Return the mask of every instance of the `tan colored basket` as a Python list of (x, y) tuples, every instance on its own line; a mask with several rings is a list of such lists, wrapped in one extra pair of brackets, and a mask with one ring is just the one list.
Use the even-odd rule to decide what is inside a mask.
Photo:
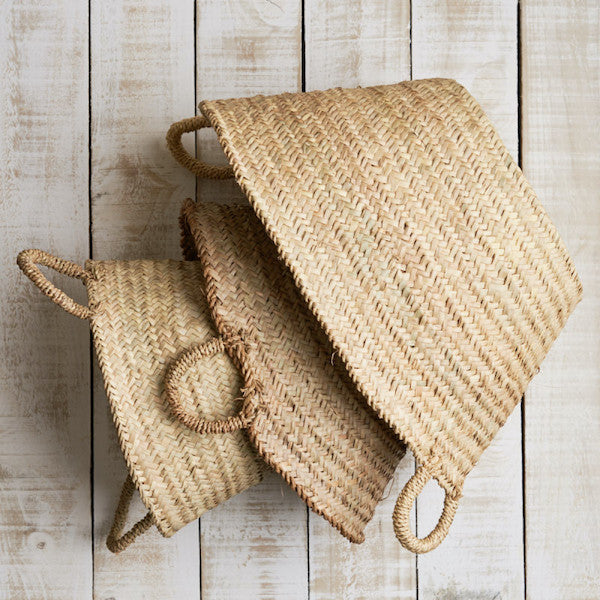
[[(119, 552), (153, 524), (167, 537), (211, 508), (260, 481), (264, 467), (243, 432), (234, 432), (223, 435), (201, 435), (177, 419), (167, 401), (163, 382), (177, 360), (181, 365), (193, 355), (194, 363), (171, 391), (188, 413), (200, 414), (205, 418), (218, 420), (233, 416), (240, 410), (242, 379), (216, 338), (205, 297), (200, 265), (196, 262), (138, 260), (126, 261), (87, 261), (85, 268), (38, 250), (26, 250), (19, 255), (18, 264), (25, 274), (52, 300), (71, 314), (90, 321), (94, 342), (118, 436), (129, 470), (107, 544), (113, 552)], [(82, 280), (88, 291), (89, 307), (79, 305), (48, 281), (39, 269), (38, 264)], [(127, 533), (122, 534), (129, 502), (136, 486), (149, 513)], [(212, 357), (198, 362), (199, 356)]]
[[(433, 79), (359, 89), (346, 89), (202, 102), (196, 127), (213, 125), (240, 184), (304, 297), (368, 403), (414, 453), (421, 465), (400, 494), (394, 514), (395, 531), (402, 544), (416, 553), (434, 549), (447, 533), (455, 513), (465, 478), (513, 409), (581, 296), (581, 285), (572, 262), (554, 226), (479, 105), (460, 84), (450, 80)], [(428, 479), (435, 478), (447, 495), (439, 523), (425, 539), (417, 539), (409, 528), (409, 510)], [(176, 157), (181, 161), (181, 149), (172, 140), (181, 135), (181, 126), (175, 124), (169, 138)], [(194, 168), (199, 175), (206, 167), (194, 161)]]
[(315, 512), (322, 515), (353, 542), (363, 542), (364, 532), (405, 448), (376, 417), (347, 376), (346, 370), (297, 289), (289, 272), (278, 259), (276, 249), (250, 207), (230, 207), (200, 203), (196, 205), (190, 199), (183, 206), (184, 244), (188, 258), (195, 258), (195, 248), (204, 266), (208, 299), (217, 328), (245, 377), (245, 413), (237, 425), (247, 428), (250, 438), (266, 461), (281, 474)]

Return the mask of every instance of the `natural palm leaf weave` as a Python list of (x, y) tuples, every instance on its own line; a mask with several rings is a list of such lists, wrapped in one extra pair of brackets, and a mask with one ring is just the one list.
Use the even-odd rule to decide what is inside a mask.
[(348, 377), (345, 368), (294, 284), (289, 272), (278, 258), (276, 249), (250, 207), (229, 207), (206, 203), (195, 204), (190, 200), (184, 204), (182, 215), (186, 258), (194, 258), (198, 254), (204, 268), (207, 296), (217, 328), (245, 376), (245, 404), (243, 418), (237, 425), (248, 429), (249, 437), (267, 463), (282, 475), (316, 513), (321, 514), (353, 542), (363, 542), (363, 533), (404, 451), (404, 446), (373, 413)]
[[(430, 551), (444, 539), (454, 516), (465, 478), (518, 402), (581, 295), (581, 285), (572, 262), (553, 224), (479, 105), (462, 86), (451, 80), (433, 79), (359, 89), (343, 89), (203, 102), (198, 126), (213, 125), (235, 175), (301, 293), (368, 403), (410, 448), (421, 465), (399, 496), (394, 515), (395, 532), (403, 545), (416, 552)], [(417, 539), (409, 529), (409, 510), (426, 482), (433, 477), (445, 491), (445, 504), (439, 523), (425, 539)]]
[[(261, 480), (262, 464), (243, 432), (234, 432), (221, 435), (203, 435), (191, 429), (175, 416), (166, 398), (164, 380), (171, 372), (176, 361), (184, 362), (192, 355), (195, 363), (171, 390), (187, 413), (195, 413), (209, 419), (223, 419), (235, 415), (240, 409), (242, 379), (226, 354), (220, 353), (205, 297), (200, 263), (163, 260), (87, 261), (85, 268), (38, 250), (26, 250), (19, 255), (18, 264), (26, 275), (49, 297), (68, 312), (90, 321), (94, 342), (119, 440), (130, 474), (125, 484), (107, 545), (114, 553), (122, 550), (140, 533), (154, 524), (164, 536), (169, 536), (211, 508)], [(82, 280), (87, 287), (89, 306), (79, 305), (48, 281), (36, 265), (41, 264)], [(132, 494), (136, 486), (149, 513), (128, 532), (121, 535)]]

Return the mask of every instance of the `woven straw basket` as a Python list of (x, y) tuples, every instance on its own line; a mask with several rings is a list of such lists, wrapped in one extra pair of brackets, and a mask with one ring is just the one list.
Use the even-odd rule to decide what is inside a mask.
[(197, 251), (204, 266), (208, 299), (216, 326), (226, 346), (236, 352), (237, 364), (245, 378), (244, 421), (238, 424), (248, 429), (249, 437), (265, 460), (281, 474), (315, 512), (322, 515), (352, 541), (362, 542), (365, 529), (404, 451), (404, 446), (369, 408), (348, 377), (345, 369), (296, 287), (289, 272), (277, 257), (276, 249), (250, 207), (229, 207), (186, 201), (182, 213), (186, 258), (195, 258)]
[[(256, 256), (242, 265), (259, 234), (248, 218), (207, 209), (199, 214), (195, 239), (208, 281), (208, 299), (220, 334), (227, 336), (241, 330), (255, 354), (248, 352), (239, 366), (252, 393), (246, 394), (246, 422), (258, 450), (287, 477), (302, 470), (311, 474), (298, 483), (306, 500), (328, 495), (327, 486), (337, 485), (335, 461), (345, 443), (356, 443), (354, 432), (342, 440), (314, 420), (313, 401), (298, 387), (296, 401), (285, 409), (271, 406), (276, 400), (268, 388), (286, 369), (286, 355), (269, 365), (262, 361), (276, 335), (287, 336), (287, 322), (280, 331), (264, 332), (259, 300), (264, 297), (263, 314), (271, 310), (271, 297), (281, 278), (292, 281), (360, 394), (347, 394), (358, 415), (361, 400), (413, 451), (420, 465), (398, 498), (393, 517), (396, 535), (404, 546), (415, 552), (428, 552), (443, 540), (454, 517), (465, 478), (518, 402), (581, 295), (581, 286), (572, 262), (553, 224), (477, 102), (455, 81), (434, 79), (367, 88), (334, 90), (202, 102), (202, 116), (172, 125), (167, 141), (176, 159), (200, 176), (236, 178), (272, 243), (270, 250), (262, 242)], [(429, 535), (420, 540), (409, 529), (409, 512), (417, 496), (431, 477), (446, 491), (444, 506), (439, 522)], [(183, 132), (212, 125), (232, 166), (211, 168), (186, 154), (179, 140)], [(290, 329), (290, 335), (319, 338), (307, 316), (305, 330)], [(303, 450), (290, 467), (290, 454), (298, 444)], [(237, 296), (248, 299), (244, 308), (234, 306)], [(291, 450), (285, 456), (276, 452), (278, 445)], [(318, 429), (318, 442), (305, 444)], [(375, 435), (375, 423), (368, 422), (369, 435)], [(299, 419), (288, 429), (291, 416)]]
[[(111, 551), (119, 552), (153, 524), (167, 537), (211, 508), (260, 481), (262, 477), (262, 463), (242, 431), (210, 436), (211, 426), (195, 431), (176, 417), (182, 413), (220, 420), (235, 417), (240, 408), (242, 379), (215, 335), (205, 298), (201, 269), (197, 262), (136, 260), (128, 261), (87, 261), (85, 268), (38, 250), (25, 250), (17, 257), (20, 268), (43, 292), (66, 311), (90, 322), (93, 338), (121, 448), (129, 470), (107, 544)], [(40, 270), (38, 264), (79, 279), (86, 285), (89, 302), (88, 307), (78, 304), (47, 280)], [(136, 487), (149, 512), (126, 533), (122, 535), (130, 499)], [(175, 364), (184, 365), (192, 359), (193, 366), (180, 376)], [(173, 408), (168, 404), (165, 380), (170, 384), (168, 396), (175, 402)]]

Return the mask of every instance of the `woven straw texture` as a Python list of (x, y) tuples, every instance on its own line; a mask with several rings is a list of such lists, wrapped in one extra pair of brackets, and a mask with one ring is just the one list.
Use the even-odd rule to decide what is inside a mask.
[[(261, 480), (264, 465), (243, 432), (203, 435), (190, 429), (176, 417), (167, 399), (165, 377), (179, 361), (200, 355), (177, 381), (177, 400), (185, 412), (211, 419), (223, 419), (236, 414), (240, 410), (242, 377), (225, 352), (214, 352), (215, 332), (206, 300), (200, 264), (195, 262), (137, 260), (129, 261), (87, 261), (86, 269), (38, 250), (28, 250), (19, 255), (19, 266), (45, 294), (68, 312), (90, 321), (94, 342), (119, 440), (130, 474), (125, 484), (107, 543), (112, 551), (120, 552), (153, 523), (164, 536), (169, 536), (210, 509)], [(37, 263), (82, 280), (87, 286), (89, 306), (79, 305), (48, 281), (38, 268)], [(121, 535), (131, 497), (136, 486), (149, 514), (125, 534)]]
[(353, 542), (363, 542), (365, 525), (370, 521), (405, 447), (374, 414), (350, 380), (342, 363), (294, 284), (290, 273), (278, 258), (276, 249), (250, 207), (228, 207), (187, 201), (183, 207), (184, 249), (188, 259), (197, 253), (204, 266), (208, 299), (218, 329), (230, 343), (237, 337), (244, 342), (244, 352), (238, 355), (246, 381), (246, 393), (250, 389), (256, 393), (247, 395), (252, 411), (247, 424), (249, 436), (266, 462), (279, 472), (315, 512), (322, 515)]
[[(368, 403), (411, 449), (422, 466), (400, 497), (395, 516), (396, 534), (414, 551), (427, 551), (439, 543), (451, 522), (464, 480), (517, 403), (581, 295), (581, 284), (557, 231), (477, 102), (455, 81), (437, 79), (351, 90), (345, 89), (203, 102), (199, 108), (215, 129), (237, 179), (306, 300)], [(440, 525), (424, 543), (406, 533), (410, 504), (431, 476), (446, 490), (446, 502)]]
[[(86, 267), (93, 275), (87, 284), (93, 337), (121, 447), (133, 479), (145, 505), (152, 511), (158, 530), (167, 537), (213, 507), (261, 480), (262, 468), (243, 431), (217, 435), (202, 435), (191, 430), (174, 417), (164, 396), (164, 378), (168, 366), (186, 350), (209, 341), (215, 334), (203, 293), (203, 281), (199, 264), (189, 262), (141, 261), (88, 261)], [(190, 409), (210, 418), (225, 418), (239, 411), (241, 378), (226, 354), (221, 353), (196, 363), (181, 381), (180, 397), (190, 403)]]

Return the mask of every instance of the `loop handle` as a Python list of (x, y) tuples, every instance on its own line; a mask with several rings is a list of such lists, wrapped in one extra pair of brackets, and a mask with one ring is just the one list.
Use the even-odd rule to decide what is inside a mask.
[(78, 303), (48, 280), (37, 266), (39, 264), (50, 268), (57, 272), (81, 280), (85, 285), (90, 277), (90, 273), (78, 264), (58, 257), (38, 249), (31, 249), (20, 252), (17, 258), (17, 263), (22, 272), (47, 296), (56, 304), (69, 313), (82, 319), (89, 319), (92, 314), (89, 308)]
[(129, 546), (134, 540), (151, 527), (154, 523), (154, 518), (150, 511), (128, 531), (122, 535), (123, 529), (135, 487), (130, 475), (128, 475), (123, 485), (119, 501), (110, 531), (107, 537), (106, 544), (109, 550), (115, 554), (119, 553)]
[(419, 554), (428, 552), (436, 548), (443, 540), (447, 534), (457, 511), (460, 494), (452, 495), (445, 491), (444, 505), (441, 516), (433, 530), (424, 538), (419, 538), (411, 532), (409, 517), (411, 509), (416, 499), (432, 476), (426, 465), (421, 465), (406, 484), (399, 495), (393, 513), (393, 523), (395, 535), (402, 545), (411, 552)]
[(225, 343), (221, 337), (215, 337), (211, 341), (193, 348), (186, 352), (169, 368), (165, 377), (165, 390), (167, 399), (175, 416), (190, 429), (201, 434), (228, 433), (247, 428), (252, 419), (251, 415), (243, 413), (224, 419), (214, 420), (205, 419), (187, 411), (181, 403), (179, 391), (179, 385), (182, 377), (190, 368), (200, 360), (225, 351)]
[(233, 170), (231, 166), (220, 166), (207, 164), (191, 156), (184, 147), (181, 140), (183, 134), (196, 131), (203, 128), (211, 127), (210, 122), (203, 116), (197, 116), (179, 121), (172, 124), (169, 129), (166, 136), (167, 146), (174, 158), (184, 167), (194, 173), (197, 177), (209, 179), (221, 180), (233, 178)]

